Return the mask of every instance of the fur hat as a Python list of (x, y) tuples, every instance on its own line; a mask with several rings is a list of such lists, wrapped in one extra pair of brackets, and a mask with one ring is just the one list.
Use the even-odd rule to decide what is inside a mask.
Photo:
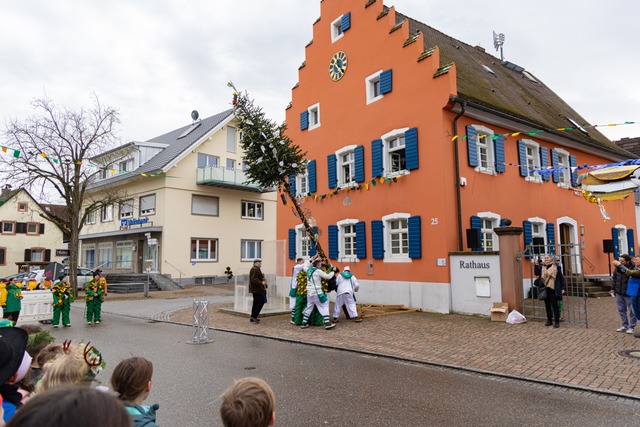
[(350, 271), (350, 267), (349, 266), (345, 266), (343, 270), (344, 271)]
[(19, 328), (12, 327), (8, 328), (0, 328), (0, 385), (5, 384), (18, 370), (23, 360), (27, 344), (28, 338), (27, 332)]

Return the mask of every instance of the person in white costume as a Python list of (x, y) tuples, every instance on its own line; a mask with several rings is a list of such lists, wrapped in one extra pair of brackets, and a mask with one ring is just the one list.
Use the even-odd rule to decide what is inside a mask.
[(321, 279), (330, 279), (334, 276), (335, 272), (325, 273), (321, 268), (323, 262), (319, 259), (314, 259), (312, 262), (313, 267), (303, 268), (307, 273), (307, 305), (303, 312), (303, 319), (301, 329), (309, 328), (309, 317), (315, 305), (323, 318), (325, 329), (333, 329), (336, 325), (330, 322), (329, 307), (329, 303), (328, 296), (323, 292)]
[(292, 278), (290, 284), (291, 287), (290, 298), (291, 320), (290, 323), (295, 325), (294, 319), (296, 303), (296, 299), (297, 283), (296, 279), (298, 275), (303, 269), (304, 267), (308, 268), (310, 264), (307, 262), (305, 262), (303, 258), (297, 258), (296, 264), (294, 266), (292, 270)]
[(333, 318), (333, 322), (337, 323), (341, 308), (345, 305), (349, 318), (354, 318), (356, 322), (360, 322), (363, 320), (358, 317), (356, 305), (356, 300), (354, 292), (357, 292), (359, 288), (359, 283), (356, 277), (351, 272), (349, 266), (345, 266), (343, 272), (337, 275), (336, 283), (337, 285), (337, 295), (334, 307)]

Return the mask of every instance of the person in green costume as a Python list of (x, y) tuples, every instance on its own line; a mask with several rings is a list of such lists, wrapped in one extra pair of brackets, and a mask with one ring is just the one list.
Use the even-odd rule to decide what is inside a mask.
[(70, 303), (74, 301), (73, 293), (68, 281), (68, 276), (62, 274), (52, 288), (53, 302), (53, 316), (52, 323), (54, 328), (58, 328), (61, 316), (62, 318), (62, 323), (64, 327), (70, 327)]
[(105, 296), (107, 295), (107, 287), (106, 280), (101, 276), (102, 271), (99, 269), (94, 272), (93, 279), (88, 282), (85, 288), (86, 312), (86, 320), (88, 325), (93, 323), (97, 324), (101, 324), (101, 306)]

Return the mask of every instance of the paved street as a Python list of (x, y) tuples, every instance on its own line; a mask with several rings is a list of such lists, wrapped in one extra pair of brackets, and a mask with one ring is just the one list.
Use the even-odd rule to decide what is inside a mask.
[[(172, 308), (189, 306), (190, 299), (109, 301), (104, 304), (103, 325), (87, 327), (82, 321), (83, 303), (75, 303), (72, 312), (72, 328), (53, 330), (57, 340), (72, 338), (90, 340), (102, 351), (109, 367), (98, 376), (106, 382), (117, 361), (131, 355), (146, 356), (154, 362), (153, 390), (148, 403), (158, 401), (161, 405), (158, 421), (162, 426), (218, 426), (218, 397), (234, 379), (251, 375), (263, 377), (272, 385), (277, 396), (277, 425), (292, 426), (336, 426), (463, 425), (486, 426), (507, 423), (517, 425), (609, 426), (614, 419), (619, 426), (638, 425), (637, 403), (624, 399), (612, 399), (588, 393), (453, 370), (338, 350), (343, 344), (369, 351), (376, 325), (382, 328), (392, 317), (415, 322), (411, 315), (389, 316), (358, 324), (341, 322), (334, 332), (316, 328), (303, 331), (289, 325), (283, 316), (265, 318), (260, 325), (251, 325), (245, 317), (213, 313), (214, 323), (223, 318), (234, 324), (257, 327), (252, 330), (255, 335), (212, 330), (210, 336), (216, 341), (210, 344), (190, 345), (185, 343), (191, 336), (191, 326), (158, 321)], [(330, 340), (335, 344), (321, 347), (258, 337), (278, 327), (283, 335), (292, 335), (302, 341)], [(349, 334), (361, 337), (359, 343), (345, 339)], [(229, 300), (228, 296), (211, 297), (212, 302)], [(382, 352), (388, 354), (397, 352), (399, 345)], [(458, 316), (441, 316), (457, 321)], [(545, 406), (544, 414), (538, 409)]]

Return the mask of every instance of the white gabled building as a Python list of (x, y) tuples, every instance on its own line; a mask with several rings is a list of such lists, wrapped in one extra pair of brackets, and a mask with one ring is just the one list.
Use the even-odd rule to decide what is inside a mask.
[(240, 135), (231, 109), (143, 142), (129, 143), (96, 158), (97, 163), (108, 156), (121, 158), (108, 170), (101, 171), (100, 179), (90, 185), (88, 190), (93, 198), (114, 188), (126, 195), (120, 203), (106, 207), (87, 216), (81, 235), (81, 265), (91, 268), (99, 267), (106, 273), (140, 273), (148, 269), (169, 275), (183, 283), (194, 283), (196, 279), (211, 276), (224, 276), (228, 266), (235, 275), (248, 273), (254, 259), (262, 257), (266, 245), (275, 243), (276, 207), (276, 194), (248, 183), (244, 172), (243, 153), (239, 143)]
[(6, 186), (0, 195), (0, 278), (23, 271), (27, 271), (31, 268), (43, 268), (52, 261), (62, 262), (67, 255), (62, 232), (51, 222), (44, 217), (44, 211), (48, 207), (38, 204), (28, 191), (21, 188), (13, 190)]

